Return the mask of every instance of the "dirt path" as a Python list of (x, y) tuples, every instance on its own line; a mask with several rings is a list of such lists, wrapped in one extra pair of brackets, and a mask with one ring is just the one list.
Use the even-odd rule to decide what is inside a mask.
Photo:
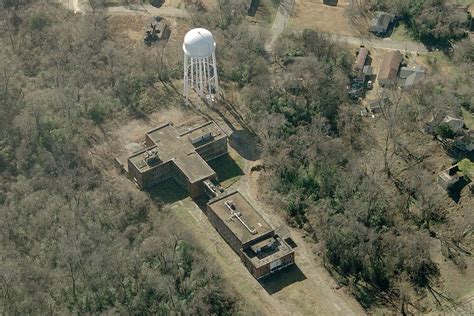
[(293, 9), (295, 0), (282, 0), (279, 7), (273, 23), (270, 32), (270, 36), (269, 40), (265, 43), (265, 49), (270, 52), (272, 50), (275, 43), (278, 38), (284, 31), (288, 23), (291, 13)]
[(427, 48), (422, 44), (418, 42), (410, 41), (396, 41), (389, 38), (370, 38), (350, 36), (329, 34), (336, 41), (345, 43), (356, 46), (363, 45), (370, 48), (382, 49), (389, 50), (398, 50), (402, 52), (406, 51), (412, 53), (428, 53)]
[(65, 8), (74, 12), (75, 14), (80, 13), (88, 12), (92, 11), (92, 10), (88, 1), (86, 0), (58, 0), (58, 2), (63, 4)]

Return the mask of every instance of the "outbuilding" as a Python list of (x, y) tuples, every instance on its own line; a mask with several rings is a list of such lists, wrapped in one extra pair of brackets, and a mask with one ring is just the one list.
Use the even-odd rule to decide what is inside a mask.
[(391, 25), (393, 20), (393, 16), (390, 14), (386, 12), (382, 12), (378, 11), (380, 12), (375, 12), (375, 14), (369, 25), (369, 31), (377, 35), (383, 35), (387, 33)]

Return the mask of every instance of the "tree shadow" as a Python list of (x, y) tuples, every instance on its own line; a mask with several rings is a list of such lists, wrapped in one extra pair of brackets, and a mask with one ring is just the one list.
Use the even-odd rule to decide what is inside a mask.
[(260, 159), (261, 155), (261, 151), (258, 142), (258, 140), (255, 134), (247, 130), (236, 130), (229, 136), (229, 145), (238, 152), (240, 156), (241, 156), (247, 160), (254, 161)]
[(160, 8), (165, 2), (165, 0), (150, 0), (149, 3), (153, 6), (157, 8)]
[(219, 182), (223, 182), (227, 180), (231, 179), (235, 177), (244, 175), (243, 171), (237, 163), (227, 154), (222, 156), (221, 156), (212, 160), (208, 162), (209, 166), (215, 171)]
[(294, 283), (303, 281), (303, 280), (307, 279), (303, 272), (299, 268), (296, 264), (286, 267), (263, 278), (258, 281), (266, 291), (271, 295), (278, 292), (284, 288)]
[(260, 0), (252, 0), (249, 7), (247, 11), (248, 16), (255, 17), (258, 7), (260, 4)]
[(148, 190), (150, 196), (153, 200), (158, 201), (164, 204), (168, 204), (176, 202), (184, 199), (188, 197), (189, 195), (184, 188), (183, 188), (172, 178), (158, 183)]
[(462, 177), (453, 185), (448, 189), (448, 193), (451, 198), (455, 203), (459, 203), (459, 202), (461, 198), (461, 192), (464, 188), (464, 187), (468, 185), (471, 181), (467, 179), (464, 177)]

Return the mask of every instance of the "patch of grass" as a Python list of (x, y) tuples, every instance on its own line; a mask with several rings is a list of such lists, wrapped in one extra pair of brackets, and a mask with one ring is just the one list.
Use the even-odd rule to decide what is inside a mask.
[(462, 111), (464, 120), (466, 127), (472, 130), (474, 130), (474, 115), (470, 113), (470, 112), (463, 108), (462, 107)]
[(455, 2), (460, 5), (470, 5), (474, 4), (474, 0), (456, 0)]
[(189, 196), (187, 192), (173, 179), (169, 179), (155, 185), (150, 191), (150, 196), (155, 200), (157, 200), (165, 204), (167, 204), (182, 200)]
[(111, 7), (120, 6), (124, 5), (124, 2), (120, 0), (105, 0), (103, 3), (105, 7)]
[(219, 157), (208, 162), (211, 168), (215, 171), (220, 182), (223, 187), (226, 187), (231, 184), (237, 181), (244, 173), (241, 167), (230, 155), (226, 154), (226, 155)]
[(410, 37), (409, 31), (405, 24), (406, 23), (401, 22), (393, 31), (392, 36), (391, 34), (391, 39), (397, 41), (405, 41), (412, 40), (411, 35)]

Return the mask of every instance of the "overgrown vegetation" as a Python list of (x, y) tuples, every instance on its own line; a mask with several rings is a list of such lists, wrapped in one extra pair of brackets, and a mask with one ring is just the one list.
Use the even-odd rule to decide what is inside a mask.
[[(109, 36), (105, 17), (98, 14), (75, 16), (51, 5), (35, 5), (12, 1), (2, 3), (0, 42), (0, 269), (0, 312), (7, 314), (85, 313), (164, 314), (232, 314), (238, 310), (238, 302), (224, 287), (210, 260), (203, 257), (190, 238), (176, 228), (166, 215), (166, 209), (130, 187), (127, 180), (113, 180), (97, 166), (101, 161), (91, 149), (103, 136), (103, 124), (124, 115), (142, 116), (174, 101), (168, 92), (170, 81), (181, 73), (179, 53), (167, 51), (168, 58), (163, 60), (160, 50), (129, 49)], [(302, 229), (323, 246), (323, 256), (329, 270), (352, 290), (365, 308), (384, 303), (405, 314), (425, 310), (419, 299), (431, 294), (439, 300), (440, 269), (430, 254), (430, 242), (439, 238), (443, 254), (461, 270), (466, 269), (465, 259), (470, 253), (466, 240), (472, 231), (471, 222), (450, 219), (443, 197), (434, 182), (432, 171), (423, 163), (431, 153), (419, 131), (428, 118), (440, 114), (473, 110), (473, 46), (471, 41), (460, 42), (450, 58), (454, 69), (449, 74), (436, 68), (436, 61), (431, 61), (434, 75), (417, 88), (406, 92), (388, 91), (391, 101), (384, 106), (376, 127), (368, 126), (347, 98), (346, 88), (353, 63), (352, 54), (326, 36), (311, 30), (288, 34), (277, 42), (272, 61), (263, 46), (264, 34), (257, 34), (244, 23), (244, 8), (239, 0), (219, 0), (214, 13), (194, 1), (193, 24), (210, 28), (218, 42), (226, 42), (217, 51), (223, 86), (233, 84), (241, 90), (242, 109), (249, 127), (259, 135), (266, 172), (262, 184), (275, 208), (283, 211), (290, 224)], [(374, 8), (386, 9), (406, 18), (417, 36), (446, 41), (459, 36), (450, 7), (443, 1), (373, 1)], [(450, 132), (440, 126), (440, 133)]]
[(429, 44), (438, 44), (445, 45), (450, 41), (462, 38), (467, 35), (466, 31), (469, 24), (469, 16), (466, 10), (458, 7), (450, 1), (444, 0), (417, 0), (413, 1), (397, 0), (371, 0), (369, 3), (373, 10), (384, 10), (390, 12), (400, 19), (404, 21), (409, 28), (413, 37)]
[[(415, 300), (428, 294), (436, 293), (435, 289), (439, 284), (440, 270), (428, 251), (431, 238), (455, 224), (446, 219), (446, 205), (433, 177), (420, 163), (431, 153), (417, 153), (416, 136), (426, 119), (441, 112), (459, 111), (462, 104), (470, 104), (473, 95), (463, 83), (459, 87), (450, 86), (446, 77), (441, 74), (426, 82), (422, 89), (405, 93), (389, 91), (392, 102), (383, 108), (380, 134), (375, 138), (347, 99), (345, 87), (348, 82), (353, 61), (350, 53), (326, 37), (313, 31), (307, 30), (301, 33), (293, 33), (280, 40), (276, 49), (278, 66), (283, 75), (278, 79), (259, 78), (243, 88), (244, 100), (248, 107), (248, 117), (261, 140), (267, 173), (262, 183), (269, 192), (269, 197), (276, 206), (283, 209), (290, 223), (305, 230), (325, 246), (324, 256), (329, 268), (349, 285), (363, 306), (369, 307), (383, 302), (404, 313), (425, 308)], [(462, 65), (453, 76), (469, 86), (472, 65), (467, 52), (471, 44), (467, 41), (454, 58)], [(374, 161), (364, 161), (366, 156)]]
[[(0, 69), (0, 314), (87, 314), (108, 313), (131, 314), (211, 314), (220, 315), (233, 314), (237, 308), (237, 300), (224, 287), (212, 262), (195, 247), (191, 237), (180, 231), (168, 217), (167, 210), (136, 189), (125, 179), (113, 179), (96, 166), (101, 162), (100, 154), (90, 149), (104, 138), (99, 128), (103, 122), (128, 114), (140, 116), (166, 104), (171, 96), (156, 82), (163, 82), (172, 73), (155, 51), (131, 50), (109, 36), (105, 17), (97, 14), (75, 15), (53, 5), (2, 2), (0, 16)], [(112, 164), (109, 156), (106, 164)]]

